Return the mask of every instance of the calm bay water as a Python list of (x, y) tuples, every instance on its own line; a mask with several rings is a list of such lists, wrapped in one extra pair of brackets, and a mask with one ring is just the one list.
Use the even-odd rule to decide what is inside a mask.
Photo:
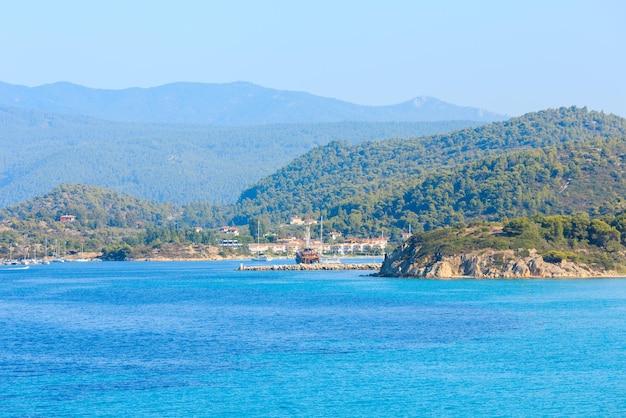
[(370, 278), (367, 272), (234, 272), (238, 262), (205, 262), (201, 263), (70, 263), (37, 266), (21, 271), (0, 270), (0, 416), (526, 416), (626, 416), (626, 279), (581, 280), (437, 281)]

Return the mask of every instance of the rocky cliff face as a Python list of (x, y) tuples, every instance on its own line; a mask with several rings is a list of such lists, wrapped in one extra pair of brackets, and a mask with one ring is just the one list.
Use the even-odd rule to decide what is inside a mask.
[(378, 275), (385, 277), (453, 278), (469, 277), (476, 278), (573, 278), (615, 276), (615, 272), (594, 270), (588, 266), (574, 263), (564, 260), (557, 263), (546, 262), (535, 250), (529, 250), (527, 256), (518, 256), (511, 250), (506, 251), (482, 250), (466, 254), (447, 256), (434, 255), (418, 258), (414, 256), (420, 250), (406, 243), (386, 258)]

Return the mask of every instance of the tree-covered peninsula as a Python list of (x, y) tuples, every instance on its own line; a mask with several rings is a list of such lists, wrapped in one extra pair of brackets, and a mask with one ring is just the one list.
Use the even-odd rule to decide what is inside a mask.
[(397, 277), (444, 278), (466, 277), (481, 278), (527, 278), (534, 277), (557, 278), (613, 276), (626, 274), (626, 212), (620, 214), (591, 219), (587, 214), (521, 217), (500, 222), (474, 222), (468, 225), (460, 224), (415, 234), (385, 259), (379, 275)]

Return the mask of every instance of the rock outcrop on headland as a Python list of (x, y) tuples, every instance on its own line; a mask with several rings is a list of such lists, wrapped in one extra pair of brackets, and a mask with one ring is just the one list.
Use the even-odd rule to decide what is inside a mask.
[(415, 233), (384, 260), (378, 276), (395, 277), (447, 278), (467, 277), (480, 278), (578, 278), (623, 276), (626, 271), (626, 227), (626, 212), (614, 218), (593, 219), (585, 215), (562, 215), (523, 217), (497, 222), (476, 221), (468, 225), (462, 224)]
[(601, 277), (616, 276), (615, 272), (595, 269), (583, 264), (579, 264), (564, 260), (556, 262), (548, 262), (534, 250), (529, 250), (526, 256), (517, 255), (513, 250), (499, 251), (491, 249), (485, 249), (464, 254), (443, 256), (435, 254), (427, 257), (416, 258), (412, 256), (420, 249), (413, 248), (409, 245), (398, 249), (385, 259), (378, 275), (385, 277), (407, 277), (444, 279), (445, 278), (566, 278)]

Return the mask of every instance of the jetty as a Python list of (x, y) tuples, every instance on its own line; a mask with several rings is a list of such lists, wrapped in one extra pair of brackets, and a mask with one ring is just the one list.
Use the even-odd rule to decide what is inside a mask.
[(334, 263), (294, 264), (272, 265), (251, 265), (247, 266), (242, 263), (235, 271), (330, 271), (353, 270), (380, 270), (382, 263), (348, 263), (344, 264), (340, 263)]

